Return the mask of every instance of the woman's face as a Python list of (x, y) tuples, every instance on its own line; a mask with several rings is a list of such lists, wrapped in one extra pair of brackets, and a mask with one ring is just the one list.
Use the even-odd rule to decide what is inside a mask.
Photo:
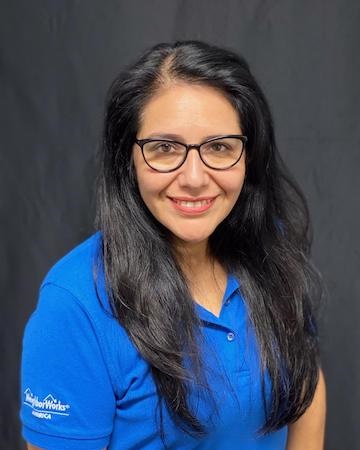
[[(184, 164), (175, 171), (167, 173), (156, 172), (145, 163), (139, 146), (135, 144), (133, 148), (134, 163), (140, 193), (146, 205), (155, 218), (171, 232), (175, 238), (186, 244), (198, 244), (206, 241), (216, 228), (228, 216), (239, 196), (245, 179), (245, 150), (240, 160), (232, 167), (221, 171), (212, 169), (204, 165), (196, 149), (190, 149)], [(188, 84), (184, 82), (174, 84), (159, 91), (151, 98), (142, 111), (141, 121), (137, 136), (138, 140), (152, 137), (167, 138), (172, 134), (172, 139), (188, 144), (199, 144), (207, 140), (211, 136), (218, 136), (230, 134), (242, 134), (238, 114), (226, 97), (219, 91), (209, 86)], [(203, 207), (204, 199), (210, 203)], [(203, 201), (200, 207), (199, 201)]]

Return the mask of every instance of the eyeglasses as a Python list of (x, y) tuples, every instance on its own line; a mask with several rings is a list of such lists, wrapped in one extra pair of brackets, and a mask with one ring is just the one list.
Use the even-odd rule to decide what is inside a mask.
[(242, 135), (227, 135), (219, 137), (213, 138), (197, 145), (193, 144), (186, 144), (176, 141), (164, 139), (135, 139), (135, 142), (141, 149), (143, 157), (147, 165), (158, 172), (169, 172), (174, 171), (180, 167), (185, 161), (189, 151), (193, 148), (197, 150), (201, 160), (207, 167), (217, 170), (225, 170), (235, 165), (241, 158), (245, 145), (247, 141), (247, 137)]

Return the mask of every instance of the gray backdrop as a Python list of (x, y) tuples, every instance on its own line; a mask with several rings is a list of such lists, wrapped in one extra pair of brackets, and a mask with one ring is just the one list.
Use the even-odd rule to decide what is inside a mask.
[(105, 93), (111, 81), (123, 66), (137, 57), (142, 50), (158, 42), (179, 39), (201, 39), (237, 50), (245, 56), (266, 94), (274, 115), (278, 145), (309, 201), (315, 232), (313, 256), (327, 283), (329, 299), (321, 326), (323, 365), (327, 384), (328, 402), (326, 450), (354, 450), (360, 448), (357, 411), (360, 398), (359, 327), (359, 203), (360, 155), (359, 151), (360, 65), (360, 7), (358, 1), (218, 0), (68, 1), (3, 1), (0, 13), (0, 100), (2, 145), (0, 155), (1, 263), (1, 427), (0, 448), (23, 449), (18, 420), (19, 393), (18, 374), (23, 327), (35, 305), (40, 281), (53, 263), (74, 246), (93, 232), (95, 156), (99, 141)]

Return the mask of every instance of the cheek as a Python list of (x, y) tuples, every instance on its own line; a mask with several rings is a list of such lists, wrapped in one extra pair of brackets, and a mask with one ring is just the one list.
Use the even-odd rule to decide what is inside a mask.
[(165, 195), (164, 192), (166, 188), (171, 182), (168, 175), (163, 174), (153, 173), (145, 168), (143, 170), (139, 170), (136, 172), (137, 176), (137, 181), (139, 190), (142, 198), (149, 209), (153, 209), (153, 206), (156, 205), (159, 200), (165, 199)]
[(148, 166), (144, 162), (139, 152), (133, 152), (133, 160), (134, 166), (137, 185), (142, 198), (147, 204), (147, 198), (152, 195), (152, 193), (156, 191), (156, 179), (152, 176), (153, 174), (148, 170)]
[(244, 183), (245, 177), (245, 169), (240, 169), (235, 172), (227, 174), (229, 176), (223, 178), (219, 184), (228, 197), (236, 201), (241, 192)]

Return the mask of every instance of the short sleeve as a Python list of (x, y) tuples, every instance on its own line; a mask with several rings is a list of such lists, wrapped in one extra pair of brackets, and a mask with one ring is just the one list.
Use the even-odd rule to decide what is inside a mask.
[(108, 445), (112, 431), (115, 412), (115, 395), (101, 349), (101, 345), (91, 318), (77, 298), (64, 288), (49, 283), (42, 286), (37, 308), (30, 318), (24, 332), (21, 368), (21, 403), (20, 414), (23, 427), (22, 430), (24, 439), (32, 444), (48, 450), (100, 450)]

